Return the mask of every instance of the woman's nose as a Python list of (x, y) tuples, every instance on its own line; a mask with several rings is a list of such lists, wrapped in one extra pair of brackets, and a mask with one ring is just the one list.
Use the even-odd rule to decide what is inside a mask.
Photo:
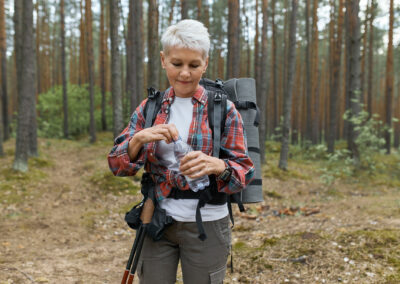
[(190, 76), (190, 72), (187, 67), (185, 67), (181, 70), (180, 75), (182, 77), (188, 77)]

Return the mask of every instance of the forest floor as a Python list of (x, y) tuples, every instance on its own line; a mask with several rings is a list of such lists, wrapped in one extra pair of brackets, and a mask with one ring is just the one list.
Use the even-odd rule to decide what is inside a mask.
[[(268, 163), (263, 167), (263, 176), (265, 201), (261, 204), (247, 205), (247, 212), (242, 214), (235, 209), (235, 223), (232, 236), (234, 273), (228, 269), (225, 283), (400, 283), (400, 155), (383, 156), (373, 174), (362, 172), (357, 176), (337, 179), (328, 185), (321, 181), (322, 169), (326, 163), (311, 156), (296, 154), (289, 160), (289, 171), (284, 172), (277, 169), (278, 150), (276, 145), (272, 145), (267, 152)], [(97, 143), (90, 145), (86, 136), (80, 140), (39, 139), (40, 156), (30, 160), (28, 173), (22, 174), (11, 170), (14, 154), (15, 139), (4, 143), (5, 156), (0, 158), (0, 283), (120, 283), (134, 236), (123, 220), (125, 212), (140, 199), (138, 178), (115, 178), (109, 172), (106, 157), (112, 146), (112, 137), (110, 133), (99, 133)], [(183, 283), (179, 275), (177, 283)]]

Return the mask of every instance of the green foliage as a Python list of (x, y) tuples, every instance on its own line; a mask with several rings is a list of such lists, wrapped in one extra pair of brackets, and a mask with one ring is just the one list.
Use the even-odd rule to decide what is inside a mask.
[[(355, 143), (357, 145), (360, 156), (360, 160), (356, 161), (348, 149), (338, 149), (333, 153), (327, 154), (327, 166), (322, 169), (323, 174), (321, 176), (322, 181), (327, 184), (332, 184), (335, 178), (348, 177), (353, 176), (360, 171), (366, 171), (369, 175), (374, 175), (377, 167), (377, 154), (383, 154), (385, 141), (382, 137), (382, 132), (384, 129), (382, 121), (378, 120), (379, 116), (375, 114), (369, 119), (369, 115), (367, 111), (362, 111), (357, 115), (351, 116), (349, 111), (345, 113), (344, 118), (354, 125), (354, 129), (358, 134)], [(318, 145), (320, 152), (324, 151), (325, 146)]]
[[(44, 93), (39, 95), (39, 99), (37, 107), (38, 115), (38, 135), (42, 137), (60, 138), (63, 137), (63, 109), (62, 86), (57, 86)], [(90, 120), (89, 105), (89, 93), (86, 85), (68, 85), (68, 113), (69, 133), (73, 138), (88, 132)], [(99, 90), (95, 88), (95, 111), (94, 115), (97, 129), (100, 129), (101, 125), (101, 95)], [(106, 106), (106, 114), (107, 124), (111, 126), (112, 116), (112, 111), (111, 107), (108, 103)], [(109, 101), (109, 94), (107, 93), (106, 101)]]

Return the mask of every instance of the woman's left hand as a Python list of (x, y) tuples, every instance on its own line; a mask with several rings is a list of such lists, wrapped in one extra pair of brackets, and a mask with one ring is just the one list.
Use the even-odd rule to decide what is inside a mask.
[(192, 151), (185, 156), (181, 159), (180, 168), (180, 173), (191, 178), (198, 178), (205, 175), (209, 175), (213, 174), (218, 175), (222, 173), (226, 167), (225, 162), (220, 159), (215, 157), (209, 156), (200, 151)]

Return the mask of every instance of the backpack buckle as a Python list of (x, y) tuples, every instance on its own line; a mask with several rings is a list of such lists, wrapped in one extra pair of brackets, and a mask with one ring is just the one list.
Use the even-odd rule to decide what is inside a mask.
[(215, 92), (214, 98), (214, 102), (221, 102), (222, 100), (222, 94), (218, 92), (216, 94)]
[(152, 87), (151, 87), (147, 89), (148, 93), (148, 98), (150, 99), (154, 99), (157, 95), (158, 91), (157, 91)]
[(216, 79), (215, 83), (217, 86), (217, 87), (222, 89), (223, 87), (223, 81), (220, 79)]

